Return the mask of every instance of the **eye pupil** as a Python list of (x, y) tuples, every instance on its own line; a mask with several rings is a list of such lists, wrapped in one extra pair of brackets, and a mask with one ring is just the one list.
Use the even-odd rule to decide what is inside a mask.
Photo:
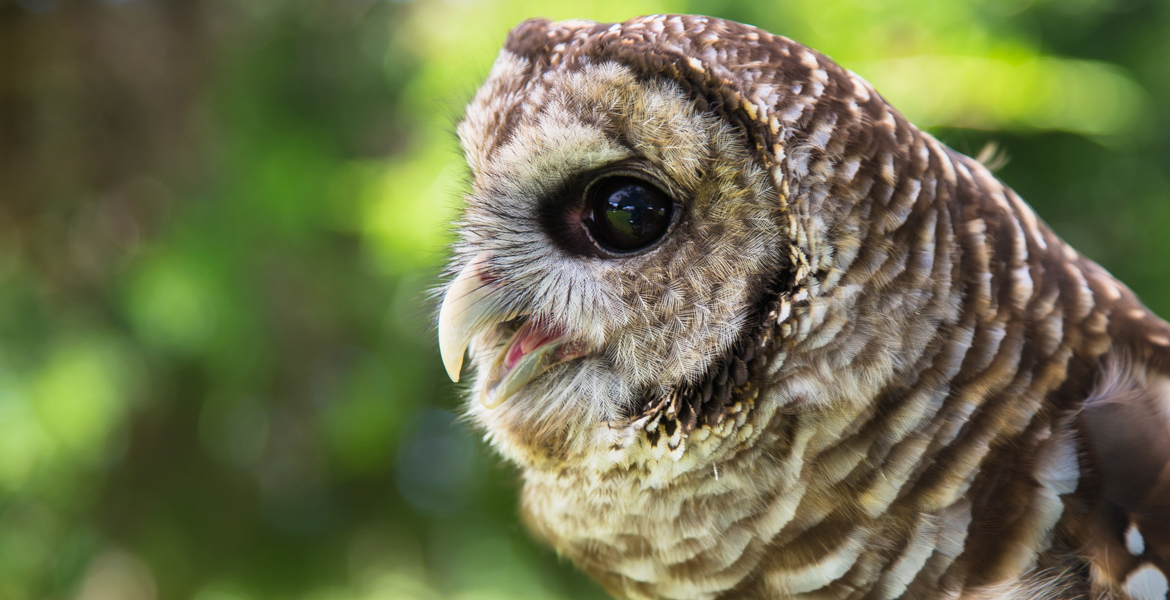
[(632, 252), (646, 247), (657, 241), (669, 227), (674, 206), (673, 201), (663, 192), (648, 182), (632, 177), (612, 177), (597, 184), (591, 194), (593, 235), (597, 242), (607, 250), (619, 252)]

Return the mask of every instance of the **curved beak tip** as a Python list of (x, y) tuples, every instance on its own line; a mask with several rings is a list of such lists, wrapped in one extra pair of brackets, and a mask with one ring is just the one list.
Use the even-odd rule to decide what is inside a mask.
[(438, 335), (440, 352), (447, 373), (451, 380), (457, 383), (460, 379), (460, 375), (465, 353), (470, 341), (469, 324), (458, 319), (457, 315), (466, 312), (467, 305), (462, 301), (466, 296), (459, 296), (452, 298), (452, 292), (456, 286), (452, 286), (452, 291), (449, 291), (440, 310)]
[(487, 258), (487, 253), (481, 253), (472, 259), (451, 284), (446, 293), (439, 313), (438, 334), (441, 357), (450, 379), (455, 382), (459, 382), (465, 353), (473, 336), (487, 326), (499, 320), (494, 314), (492, 302), (483, 302), (491, 290), (484, 283), (480, 276), (480, 270)]
[(450, 379), (454, 382), (459, 383), (464, 354), (463, 349), (457, 350), (443, 347), (444, 345), (441, 340), (440, 345), (440, 351), (445, 369)]

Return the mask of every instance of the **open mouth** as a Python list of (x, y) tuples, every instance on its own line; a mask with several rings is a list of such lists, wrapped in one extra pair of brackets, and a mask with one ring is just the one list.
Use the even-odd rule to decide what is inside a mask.
[(472, 259), (451, 284), (446, 293), (439, 315), (439, 339), (440, 349), (447, 372), (453, 381), (459, 382), (465, 350), (478, 334), (498, 342), (483, 344), (486, 348), (494, 346), (510, 332), (514, 332), (490, 364), (480, 399), (485, 408), (494, 408), (521, 389), (525, 385), (554, 366), (587, 355), (590, 350), (589, 344), (573, 338), (562, 328), (537, 317), (530, 318), (526, 311), (509, 307), (499, 299), (500, 291), (496, 278), (484, 272), (489, 255), (483, 252)]
[(487, 408), (494, 408), (516, 393), (525, 385), (554, 366), (586, 355), (589, 349), (585, 343), (568, 338), (562, 328), (547, 324), (538, 319), (526, 320), (498, 354), (489, 369), (481, 398), (482, 404)]

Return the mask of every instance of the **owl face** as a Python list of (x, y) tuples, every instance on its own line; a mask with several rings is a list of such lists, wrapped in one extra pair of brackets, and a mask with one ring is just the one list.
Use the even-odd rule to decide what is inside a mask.
[(608, 61), (534, 73), (528, 61), (504, 50), (458, 130), (473, 177), (451, 271), (459, 273), (448, 289), (440, 315), (440, 345), (450, 375), (458, 381), (466, 346), (474, 373), (468, 410), (504, 454), (527, 465), (550, 459), (561, 462), (587, 452), (608, 433), (621, 428), (650, 400), (692, 384), (735, 345), (774, 275), (785, 270), (787, 230), (771, 176), (754, 161), (744, 134), (696, 105), (696, 101), (669, 79), (642, 79), (626, 67)]

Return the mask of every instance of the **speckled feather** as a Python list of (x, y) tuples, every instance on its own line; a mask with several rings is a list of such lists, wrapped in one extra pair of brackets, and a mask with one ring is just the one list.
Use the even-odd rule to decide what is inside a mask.
[[(457, 270), (483, 251), (499, 303), (529, 311), (604, 349), (595, 355), (557, 366), (500, 407), (468, 406), (496, 448), (524, 469), (523, 514), (534, 531), (621, 598), (1165, 598), (1170, 562), (1170, 326), (1148, 311), (1125, 286), (1060, 240), (1015, 193), (982, 166), (914, 128), (858, 76), (793, 41), (744, 25), (706, 17), (658, 15), (617, 23), (527, 21), (512, 31), (488, 81), (470, 105), (459, 132), (475, 179), (453, 261)], [(633, 259), (607, 260), (573, 255), (537, 215), (579, 180), (616, 164), (635, 164), (687, 206), (683, 218), (659, 248)], [(482, 373), (502, 341), (488, 335), (472, 342), (472, 361)]]

